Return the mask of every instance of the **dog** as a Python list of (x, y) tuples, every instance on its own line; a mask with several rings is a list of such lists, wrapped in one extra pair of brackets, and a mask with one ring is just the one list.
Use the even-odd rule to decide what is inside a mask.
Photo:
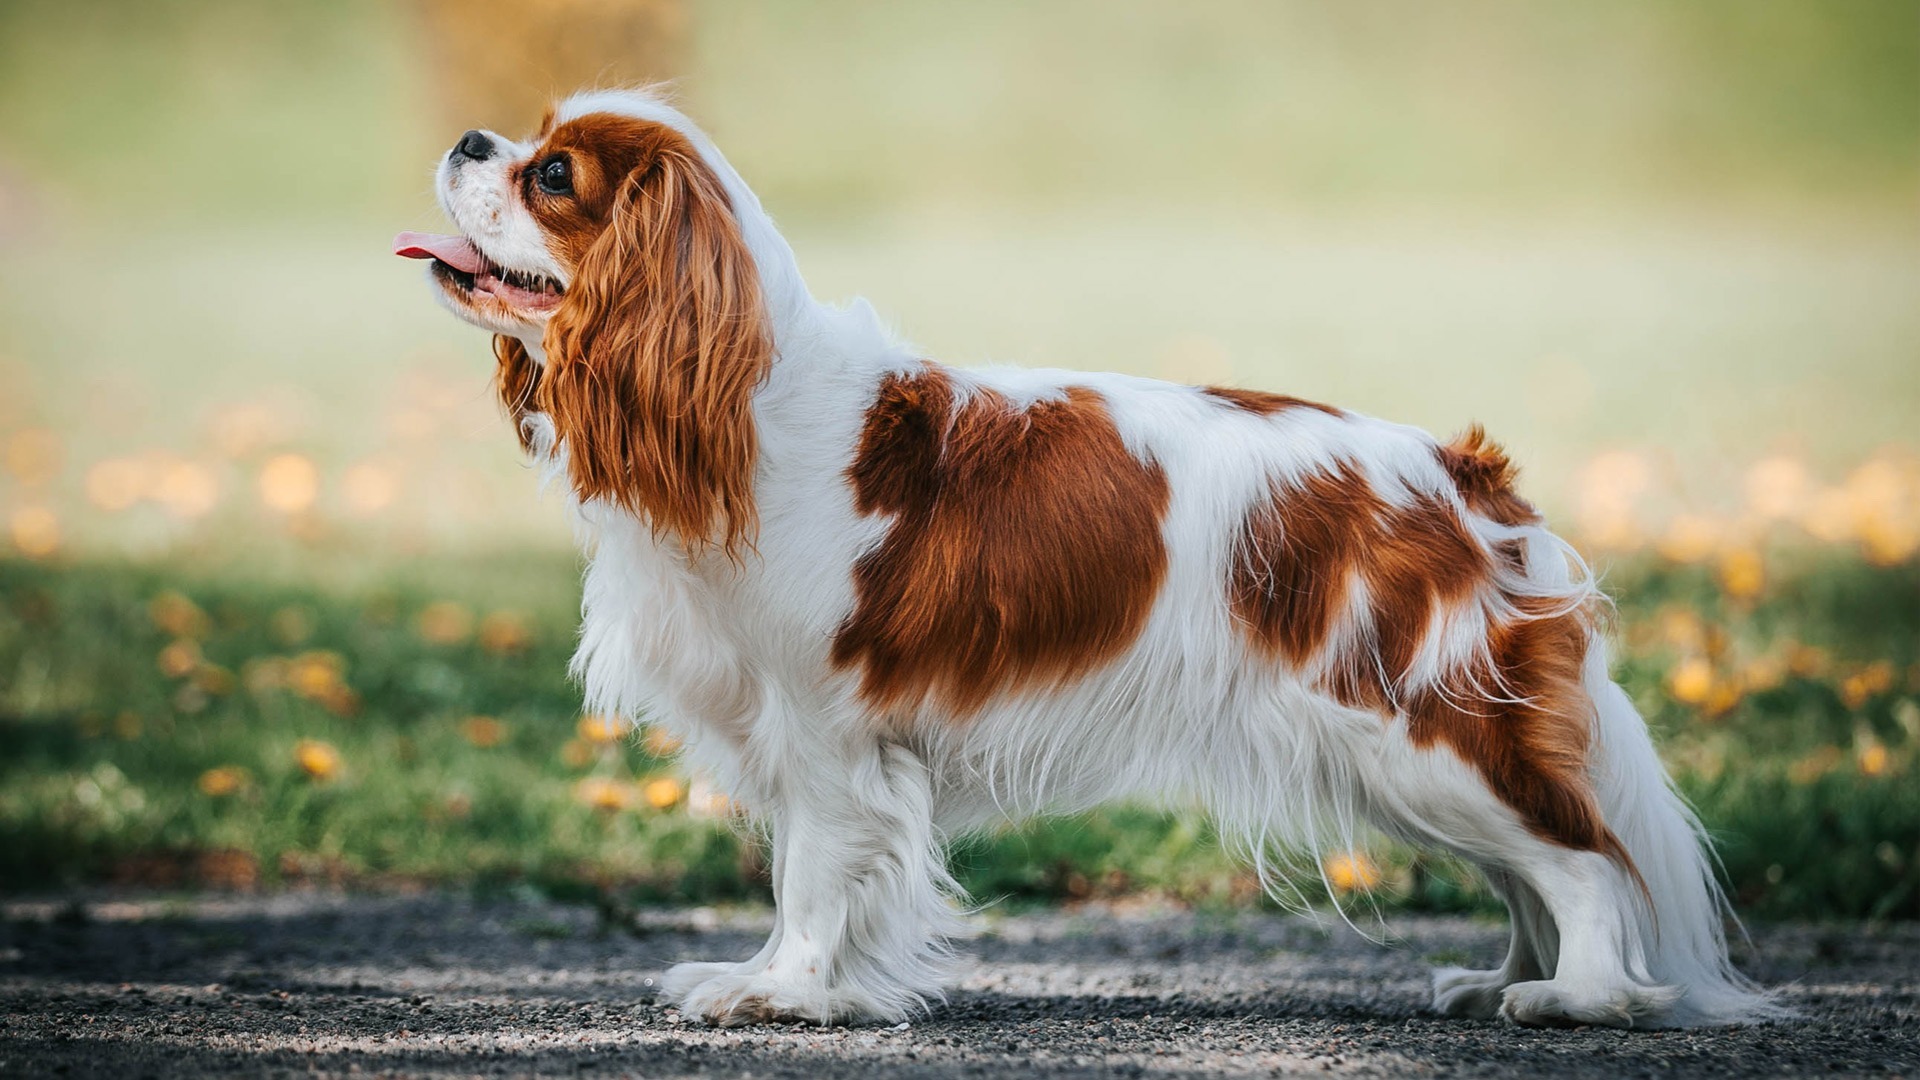
[(586, 91), (557, 104), (527, 141), (468, 130), (437, 165), (436, 194), (459, 235), (401, 234), (395, 253), (425, 260), (444, 305), (494, 336), (499, 392), (526, 450), (568, 494), (588, 556), (575, 675), (590, 709), (665, 726), (769, 831), (776, 929), (750, 960), (674, 965), (662, 980), (663, 996), (713, 1023), (898, 1021), (939, 997), (964, 926), (942, 843), (999, 821), (1127, 799), (1203, 807), (1276, 887), (1270, 854), (1347, 842), (1358, 824), (1474, 863), (1511, 911), (1511, 946), (1498, 969), (1437, 971), (1431, 1001), (1438, 1014), (1540, 1025), (1688, 1026), (1758, 1020), (1784, 1010), (1728, 961), (1726, 906), (1699, 823), (1669, 783), (1642, 719), (1609, 674), (1599, 622), (1605, 601), (1577, 556), (1516, 492), (1511, 462), (1477, 427), (1445, 444), (1422, 431), (1282, 394), (1071, 371), (942, 367), (897, 341), (863, 300), (836, 307), (814, 300), (772, 218), (707, 136), (654, 91)]

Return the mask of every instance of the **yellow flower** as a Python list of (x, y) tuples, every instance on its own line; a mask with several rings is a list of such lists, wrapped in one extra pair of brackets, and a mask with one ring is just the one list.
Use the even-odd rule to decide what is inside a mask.
[(177, 591), (167, 590), (155, 595), (149, 602), (148, 613), (155, 626), (173, 637), (197, 639), (206, 636), (211, 627), (211, 621), (204, 611), (189, 598)]
[(668, 777), (661, 777), (646, 782), (642, 790), (646, 804), (657, 810), (666, 810), (678, 804), (685, 795), (685, 788), (678, 780)]
[(532, 637), (527, 619), (518, 612), (502, 610), (490, 613), (481, 621), (478, 635), (480, 644), (486, 651), (497, 654), (515, 653), (525, 650), (531, 643)]
[(265, 505), (278, 512), (291, 514), (309, 509), (318, 498), (320, 479), (318, 469), (309, 459), (296, 454), (282, 454), (269, 459), (261, 469), (258, 482), (260, 497)]
[(337, 684), (314, 699), (329, 711), (338, 716), (349, 717), (357, 714), (361, 701), (356, 692), (343, 684)]
[(1366, 854), (1358, 852), (1347, 852), (1328, 856), (1323, 866), (1327, 879), (1334, 889), (1341, 892), (1367, 891), (1375, 887), (1381, 882), (1381, 875), (1378, 867)]
[(1902, 563), (1920, 550), (1920, 515), (1912, 515), (1903, 520), (1876, 519), (1861, 529), (1861, 546), (1868, 561), (1878, 566), (1893, 566)]
[(479, 748), (492, 748), (507, 739), (508, 727), (498, 719), (488, 716), (470, 716), (461, 723), (462, 734), (469, 743)]
[(223, 696), (234, 691), (238, 681), (232, 671), (218, 665), (204, 663), (192, 673), (192, 684), (204, 693), (217, 696)]
[(593, 762), (598, 755), (595, 744), (576, 738), (568, 740), (562, 747), (561, 756), (563, 763), (572, 768), (583, 768)]
[(1668, 678), (1669, 691), (1676, 700), (1689, 705), (1701, 705), (1706, 703), (1713, 693), (1715, 678), (1711, 666), (1703, 657), (1689, 657), (1673, 669)]
[(324, 650), (313, 650), (296, 655), (289, 661), (285, 674), (287, 686), (302, 696), (323, 702), (341, 688), (346, 668), (345, 660), (340, 654)]
[(1705, 715), (1714, 718), (1724, 716), (1740, 703), (1744, 696), (1743, 687), (1733, 678), (1724, 678), (1716, 680), (1706, 699), (1702, 704)]
[(1826, 673), (1831, 667), (1831, 658), (1827, 651), (1819, 647), (1796, 643), (1790, 647), (1788, 658), (1789, 669), (1793, 674), (1803, 677), (1817, 677)]
[(1861, 677), (1856, 673), (1843, 677), (1836, 686), (1836, 691), (1842, 702), (1848, 709), (1858, 709), (1866, 703), (1869, 694)]
[(170, 643), (161, 650), (157, 658), (157, 665), (162, 674), (170, 678), (183, 678), (193, 673), (202, 664), (202, 655), (198, 644), (191, 639), (181, 638)]
[(1724, 682), (1715, 682), (1713, 693), (1707, 696), (1707, 702), (1700, 710), (1717, 719), (1732, 712), (1745, 696), (1740, 689), (1740, 684), (1731, 680)]
[(435, 645), (454, 645), (464, 641), (472, 634), (473, 620), (471, 612), (465, 606), (449, 601), (441, 601), (430, 604), (420, 612), (415, 621), (416, 631), (423, 640)]
[(588, 777), (575, 784), (574, 795), (577, 800), (597, 810), (611, 812), (625, 809), (632, 805), (636, 794), (631, 783), (604, 777)]
[(1892, 688), (1895, 671), (1891, 662), (1883, 660), (1874, 662), (1842, 679), (1838, 687), (1839, 694), (1844, 704), (1851, 709), (1859, 709), (1873, 697), (1885, 693)]
[(1886, 772), (1890, 763), (1890, 754), (1884, 746), (1876, 742), (1866, 746), (1858, 752), (1858, 766), (1861, 773), (1870, 777), (1878, 777)]
[(323, 740), (304, 739), (295, 746), (295, 760), (299, 767), (311, 778), (318, 781), (330, 781), (338, 776), (342, 767), (342, 760), (338, 750)]
[(10, 520), (11, 535), (15, 547), (28, 558), (42, 558), (53, 554), (59, 548), (61, 537), (58, 519), (50, 509), (38, 506), (27, 506), (15, 511)]
[(657, 726), (649, 726), (644, 737), (644, 748), (649, 755), (658, 758), (670, 757), (678, 751), (681, 745), (681, 741)]
[(619, 740), (624, 732), (624, 727), (619, 719), (601, 714), (588, 714), (581, 716), (577, 724), (577, 731), (580, 737), (591, 743), (606, 745)]
[(1722, 553), (1716, 570), (1722, 587), (1729, 596), (1742, 600), (1750, 600), (1760, 596), (1765, 584), (1765, 569), (1763, 559), (1756, 550), (1738, 548)]
[(250, 776), (246, 769), (237, 766), (222, 766), (205, 770), (198, 779), (197, 786), (200, 792), (209, 797), (218, 798), (234, 794), (247, 786), (250, 782)]

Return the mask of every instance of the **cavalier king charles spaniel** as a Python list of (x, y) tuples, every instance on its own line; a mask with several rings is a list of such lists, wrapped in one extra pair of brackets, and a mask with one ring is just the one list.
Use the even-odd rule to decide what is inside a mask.
[(437, 166), (437, 195), (460, 235), (402, 234), (396, 254), (425, 260), (445, 306), (494, 335), (500, 395), (526, 450), (569, 494), (589, 561), (575, 674), (591, 709), (666, 727), (770, 833), (776, 926), (760, 952), (739, 963), (680, 963), (665, 974), (663, 996), (711, 1022), (900, 1020), (940, 995), (963, 924), (943, 842), (1000, 821), (1128, 799), (1202, 808), (1277, 889), (1276, 862), (1348, 841), (1360, 825), (1471, 861), (1511, 910), (1512, 942), (1497, 969), (1437, 971), (1431, 1005), (1446, 1016), (1641, 1027), (1726, 1023), (1778, 1015), (1782, 1007), (1729, 964), (1723, 899), (1699, 824), (1669, 783), (1641, 717), (1610, 675), (1598, 621), (1605, 602), (1578, 558), (1514, 489), (1514, 467), (1477, 427), (1454, 440), (1278, 393), (1068, 371), (950, 367), (924, 359), (889, 332), (864, 301), (828, 306), (810, 295), (790, 249), (753, 193), (700, 129), (650, 91), (598, 91), (566, 99), (527, 141), (469, 130)]

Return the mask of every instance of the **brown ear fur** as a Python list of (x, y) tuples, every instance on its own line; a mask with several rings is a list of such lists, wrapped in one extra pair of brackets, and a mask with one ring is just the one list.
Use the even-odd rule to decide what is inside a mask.
[(645, 517), (656, 535), (671, 534), (696, 555), (715, 544), (737, 561), (741, 543), (752, 544), (757, 521), (752, 488), (758, 442), (749, 405), (771, 364), (773, 345), (754, 265), (718, 178), (689, 146), (668, 146), (624, 179), (608, 225), (582, 258), (565, 299), (545, 330), (546, 366), (538, 385), (538, 399), (568, 449), (570, 481), (581, 500), (604, 498)]
[(524, 450), (533, 450), (525, 420), (534, 407), (534, 397), (539, 385), (540, 367), (531, 358), (520, 339), (505, 335), (494, 335), (493, 350), (497, 360), (496, 388), (503, 408), (514, 424), (516, 434)]

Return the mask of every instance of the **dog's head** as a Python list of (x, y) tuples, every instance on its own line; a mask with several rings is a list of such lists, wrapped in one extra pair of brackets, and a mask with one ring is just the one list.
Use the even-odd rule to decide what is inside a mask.
[(459, 235), (400, 234), (395, 253), (432, 261), (430, 275), (444, 303), (461, 318), (496, 333), (510, 409), (547, 414), (566, 449), (573, 487), (582, 500), (603, 498), (646, 516), (656, 532), (673, 532), (695, 548), (716, 542), (731, 553), (754, 525), (749, 488), (756, 446), (749, 411), (751, 392), (765, 376), (774, 347), (759, 275), (736, 213), (736, 199), (751, 200), (716, 153), (683, 116), (645, 92), (601, 92), (575, 96), (550, 111), (539, 132), (523, 142), (478, 129), (464, 133), (437, 166), (436, 193)]

